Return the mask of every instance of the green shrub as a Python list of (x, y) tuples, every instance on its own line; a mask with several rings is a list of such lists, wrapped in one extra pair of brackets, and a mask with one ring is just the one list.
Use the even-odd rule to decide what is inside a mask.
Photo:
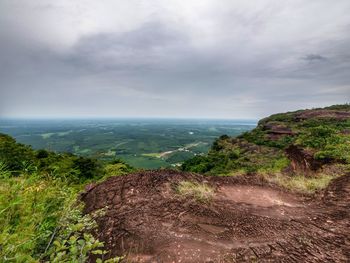
[[(120, 162), (111, 163), (112, 167), (105, 169), (100, 161), (90, 158), (77, 157), (71, 154), (59, 154), (43, 150), (35, 151), (31, 148), (18, 143), (10, 137), (0, 134), (0, 262), (41, 262), (49, 260), (51, 262), (84, 262), (90, 254), (104, 255), (103, 243), (95, 239), (91, 233), (96, 224), (91, 216), (82, 214), (82, 206), (77, 204), (78, 193), (83, 188), (85, 183), (108, 176), (106, 172), (111, 170), (125, 173), (133, 168)], [(118, 262), (120, 258), (115, 258), (103, 262)], [(98, 262), (102, 262), (101, 258)]]
[(105, 209), (101, 209), (90, 215), (82, 215), (81, 211), (81, 207), (78, 206), (67, 211), (60, 221), (56, 228), (60, 230), (57, 231), (57, 236), (52, 243), (50, 242), (47, 248), (47, 252), (44, 254), (44, 258), (48, 258), (50, 262), (86, 262), (91, 254), (97, 256), (97, 262), (119, 262), (123, 257), (118, 257), (105, 261), (102, 260), (103, 255), (107, 253), (104, 249), (104, 243), (95, 238), (90, 232), (94, 230), (97, 226), (95, 220), (96, 218), (105, 214)]
[(4, 178), (2, 175), (0, 191), (0, 258), (5, 259), (10, 259), (15, 262), (27, 262), (39, 258), (43, 252), (50, 236), (53, 232), (64, 209), (67, 204), (67, 200), (72, 196), (76, 197), (76, 190), (57, 180), (49, 180), (43, 179), (36, 174)]

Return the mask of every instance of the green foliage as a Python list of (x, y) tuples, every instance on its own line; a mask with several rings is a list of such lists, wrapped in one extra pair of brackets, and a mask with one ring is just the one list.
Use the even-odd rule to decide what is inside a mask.
[(0, 161), (5, 163), (8, 167), (10, 171), (18, 171), (23, 169), (23, 163), (35, 165), (36, 163), (35, 157), (34, 153), (30, 147), (22, 144), (17, 143), (13, 138), (7, 135), (0, 133)]
[(89, 179), (96, 178), (102, 174), (102, 165), (95, 159), (89, 158), (79, 157), (73, 160), (73, 169), (74, 169), (80, 172), (78, 176), (84, 178)]
[[(109, 176), (103, 163), (94, 159), (78, 157), (71, 154), (59, 154), (43, 150), (35, 151), (28, 147), (18, 143), (9, 136), (1, 135), (0, 140), (0, 200), (0, 262), (36, 262), (49, 260), (51, 262), (84, 262), (90, 254), (101, 255), (105, 253), (102, 243), (94, 238), (91, 232), (96, 225), (94, 218), (89, 215), (82, 215), (82, 206), (77, 203), (78, 193), (87, 182)], [(119, 160), (111, 164), (115, 173), (125, 173), (133, 169)], [(107, 262), (119, 262), (117, 258)]]
[(4, 260), (15, 262), (25, 262), (32, 261), (40, 257), (44, 250), (49, 238), (53, 232), (62, 213), (70, 200), (76, 197), (76, 190), (72, 187), (68, 187), (64, 182), (55, 180), (45, 179), (36, 174), (25, 175), (14, 177), (7, 177), (1, 176), (0, 199), (0, 257)]
[[(285, 113), (280, 113), (274, 114), (268, 117), (269, 118), (265, 118), (261, 120), (260, 120), (258, 124), (260, 125), (264, 124), (268, 122), (293, 122), (294, 120), (294, 116), (296, 112), (289, 112)], [(297, 112), (299, 112), (298, 110)]]
[(281, 138), (276, 140), (272, 140), (267, 136), (267, 132), (258, 127), (250, 132), (245, 133), (240, 136), (239, 137), (244, 139), (249, 142), (257, 145), (261, 145), (282, 149), (286, 148), (288, 145), (292, 144), (295, 140), (295, 138), (291, 136), (287, 135), (281, 136)]
[(312, 127), (304, 131), (298, 138), (297, 143), (303, 146), (317, 149), (321, 149), (325, 147), (328, 142), (329, 138), (336, 133), (336, 130), (330, 127), (326, 126), (318, 126), (316, 127)]
[(117, 159), (110, 162), (104, 166), (104, 170), (105, 176), (109, 177), (110, 176), (115, 176), (127, 174), (135, 171), (135, 169), (129, 165), (122, 161), (118, 159)]
[(76, 235), (70, 236), (68, 240), (63, 240), (62, 242), (56, 241), (54, 242), (55, 248), (50, 257), (50, 262), (56, 263), (63, 262), (86, 262), (89, 256), (89, 253), (97, 255), (102, 255), (106, 252), (101, 249), (103, 247), (103, 243), (97, 240), (90, 234), (84, 234), (82, 238)]
[(35, 174), (16, 177), (9, 177), (7, 172), (3, 168), (0, 174), (1, 179), (0, 194), (0, 262), (35, 262), (39, 261), (62, 262), (85, 262), (90, 254), (101, 255), (106, 253), (103, 249), (103, 243), (93, 237), (90, 232), (97, 226), (94, 220), (97, 216), (101, 216), (101, 212), (90, 215), (82, 215), (82, 206), (77, 204), (77, 195), (82, 186), (78, 185), (68, 185), (64, 182), (58, 179), (45, 179)]
[(275, 150), (265, 146), (259, 146), (240, 140), (230, 141), (232, 140), (227, 140), (223, 141), (218, 141), (218, 147), (222, 150), (216, 151), (217, 148), (211, 149), (207, 155), (201, 156), (197, 156), (184, 162), (182, 166), (182, 170), (199, 173), (203, 173), (211, 175), (224, 175), (248, 173), (254, 173), (258, 171), (272, 171), (277, 172), (281, 171), (289, 165), (289, 160), (284, 156), (282, 151), (278, 150)]
[[(252, 173), (260, 172), (275, 173), (282, 171), (290, 164), (284, 153), (284, 149), (293, 144), (309, 150), (314, 153), (314, 158), (330, 162), (337, 162), (350, 163), (350, 119), (332, 117), (331, 112), (327, 112), (319, 118), (311, 111), (305, 112), (312, 117), (302, 118), (298, 118), (299, 114), (303, 114), (303, 111), (276, 114), (261, 120), (256, 128), (249, 132), (245, 132), (236, 139), (227, 136), (223, 136), (214, 141), (211, 149), (207, 155), (197, 156), (184, 162), (182, 166), (182, 170), (202, 173), (219, 175), (223, 174)], [(347, 104), (325, 108), (328, 110), (337, 110), (350, 111), (350, 106)]]
[(8, 167), (5, 163), (1, 161), (0, 164), (0, 179), (6, 179), (10, 177), (11, 176), (11, 172), (10, 172)]
[(183, 151), (175, 151), (167, 156), (166, 161), (174, 165), (180, 163), (181, 163), (188, 159), (193, 157), (195, 155), (191, 152)]
[(133, 168), (120, 160), (112, 160), (107, 162), (107, 166), (103, 161), (92, 158), (80, 157), (67, 153), (56, 153), (43, 150), (34, 150), (30, 147), (17, 143), (14, 139), (6, 135), (0, 134), (0, 162), (7, 167), (7, 170), (14, 174), (19, 174), (23, 173), (27, 174), (36, 173), (54, 178), (63, 180), (72, 183), (83, 183), (92, 180), (98, 180), (107, 176), (123, 174), (133, 171)]
[(334, 110), (341, 110), (350, 111), (350, 103), (346, 103), (344, 104), (339, 104), (326, 107), (325, 108), (325, 109)]
[(106, 261), (102, 260), (104, 253), (105, 255), (108, 251), (104, 250), (104, 244), (93, 236), (91, 233), (97, 226), (95, 219), (105, 214), (105, 209), (101, 209), (90, 215), (82, 215), (81, 211), (81, 207), (71, 208), (73, 209), (69, 209), (61, 219), (56, 229), (59, 229), (57, 236), (53, 242), (49, 244), (45, 258), (49, 258), (49, 262), (86, 262), (91, 254), (97, 256), (97, 262), (119, 262), (123, 257), (118, 257)]
[(350, 164), (350, 136), (340, 135), (336, 135), (328, 139), (328, 143), (320, 150), (315, 153), (315, 157), (316, 159), (333, 160), (337, 160), (345, 163)]

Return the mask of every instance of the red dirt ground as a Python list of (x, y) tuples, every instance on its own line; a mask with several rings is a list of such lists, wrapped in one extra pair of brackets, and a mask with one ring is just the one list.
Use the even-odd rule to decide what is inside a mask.
[[(110, 252), (105, 258), (126, 254), (125, 262), (276, 262), (350, 262), (350, 174), (334, 180), (326, 190), (312, 199), (286, 192), (255, 177), (206, 177), (199, 175), (165, 170), (144, 172), (118, 177), (112, 177), (88, 190), (81, 196), (86, 205), (86, 214), (106, 207), (106, 214), (97, 219), (99, 228), (96, 234)], [(204, 182), (215, 188), (215, 194), (212, 200), (206, 203), (200, 202), (193, 198), (179, 196), (175, 190), (177, 184), (182, 180)]]

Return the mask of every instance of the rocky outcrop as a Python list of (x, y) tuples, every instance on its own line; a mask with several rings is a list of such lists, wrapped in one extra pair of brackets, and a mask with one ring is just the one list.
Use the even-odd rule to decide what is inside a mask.
[(314, 172), (321, 168), (323, 164), (324, 163), (320, 161), (315, 159), (314, 156), (313, 152), (309, 151), (298, 146), (292, 145), (291, 145), (285, 150), (286, 156), (290, 159), (291, 163), (291, 167), (294, 172), (302, 172), (305, 174), (307, 174), (311, 172)]
[(282, 124), (270, 122), (268, 122), (264, 124), (262, 128), (267, 133), (268, 139), (273, 140), (278, 140), (284, 136), (294, 136), (295, 134), (290, 127), (288, 127)]
[(300, 121), (313, 118), (320, 119), (332, 119), (342, 121), (346, 120), (350, 118), (350, 111), (334, 110), (321, 109), (317, 110), (308, 110), (302, 111), (298, 113), (294, 116), (296, 121)]

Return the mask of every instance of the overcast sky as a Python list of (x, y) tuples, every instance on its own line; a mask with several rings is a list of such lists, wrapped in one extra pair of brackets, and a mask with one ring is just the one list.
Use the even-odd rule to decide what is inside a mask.
[(77, 1), (69, 0), (0, 0), (0, 116), (5, 117), (198, 117), (221, 118), (258, 118), (277, 112), (350, 102), (350, 0), (284, 0), (237, 1), (233, 0), (147, 0), (81, 0)]

